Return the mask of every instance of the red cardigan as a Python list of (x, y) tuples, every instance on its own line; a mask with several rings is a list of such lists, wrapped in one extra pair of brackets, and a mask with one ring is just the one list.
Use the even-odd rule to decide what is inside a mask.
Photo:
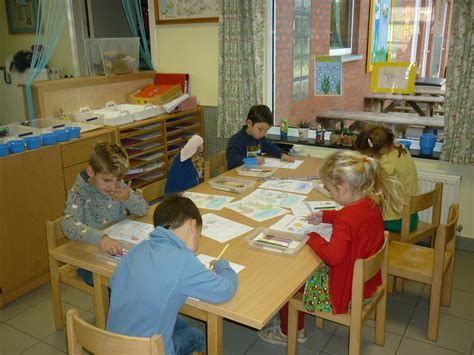
[[(379, 208), (371, 198), (364, 198), (344, 207), (338, 211), (324, 210), (322, 222), (333, 224), (333, 230), (330, 243), (323, 239), (319, 234), (314, 232), (310, 233), (308, 243), (316, 253), (329, 267), (329, 280), (330, 300), (334, 314), (347, 313), (352, 290), (352, 277), (355, 260), (359, 258), (366, 258), (376, 253), (384, 243), (384, 227), (382, 214)], [(365, 283), (364, 292), (364, 298), (369, 298), (381, 283), (381, 275), (379, 273)]]

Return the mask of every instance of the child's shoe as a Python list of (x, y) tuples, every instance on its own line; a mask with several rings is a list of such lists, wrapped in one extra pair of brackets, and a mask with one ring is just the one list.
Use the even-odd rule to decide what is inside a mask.
[[(276, 325), (268, 326), (257, 332), (259, 338), (268, 343), (281, 345), (286, 346), (287, 344), (287, 336), (281, 332), (279, 324), (274, 324)], [(297, 342), (302, 343), (306, 342), (308, 338), (303, 328), (297, 332)]]

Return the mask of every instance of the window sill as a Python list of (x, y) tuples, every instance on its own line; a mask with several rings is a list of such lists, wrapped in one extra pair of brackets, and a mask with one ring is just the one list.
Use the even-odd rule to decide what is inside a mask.
[(342, 60), (342, 63), (348, 62), (361, 60), (363, 59), (363, 55), (353, 54), (350, 54), (346, 55), (342, 55), (341, 62)]

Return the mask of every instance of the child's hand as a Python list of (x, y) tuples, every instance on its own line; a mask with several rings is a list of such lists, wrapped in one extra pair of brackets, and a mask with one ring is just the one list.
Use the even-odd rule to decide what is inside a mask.
[(121, 245), (120, 245), (118, 241), (112, 238), (107, 235), (105, 235), (101, 237), (100, 242), (99, 244), (101, 249), (111, 255), (120, 255), (123, 253), (123, 249)]
[(287, 162), (293, 162), (295, 161), (294, 158), (285, 153), (284, 152), (281, 156), (281, 160)]
[(128, 199), (131, 187), (131, 182), (130, 180), (126, 188), (123, 189), (118, 187), (110, 193), (113, 200), (120, 201), (125, 201)]
[(305, 217), (309, 224), (317, 225), (321, 223), (322, 221), (323, 212), (319, 211), (317, 211)]
[(258, 156), (256, 157), (257, 161), (258, 166), (259, 165), (263, 165), (265, 161), (265, 158), (262, 156)]

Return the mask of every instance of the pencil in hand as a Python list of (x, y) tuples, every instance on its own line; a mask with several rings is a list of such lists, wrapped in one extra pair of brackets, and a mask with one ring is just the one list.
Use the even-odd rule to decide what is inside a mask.
[(211, 261), (211, 263), (209, 265), (209, 269), (213, 271), (214, 271), (214, 268), (213, 263), (219, 260), (223, 255), (230, 245), (231, 244), (226, 244), (222, 251), (220, 253), (215, 260)]

